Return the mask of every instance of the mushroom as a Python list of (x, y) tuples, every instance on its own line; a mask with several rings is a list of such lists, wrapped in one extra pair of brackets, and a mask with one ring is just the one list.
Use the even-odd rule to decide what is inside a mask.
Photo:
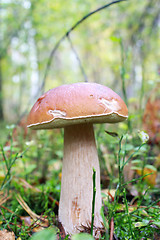
[(51, 89), (39, 98), (31, 110), (28, 117), (28, 127), (36, 130), (41, 129), (64, 128), (64, 152), (62, 172), (61, 189), (58, 218), (66, 233), (70, 235), (81, 231), (84, 226), (88, 226), (91, 222), (92, 212), (93, 184), (92, 178), (93, 168), (96, 170), (96, 191), (94, 223), (95, 228), (99, 228), (103, 227), (100, 211), (102, 205), (100, 183), (100, 170), (94, 134), (93, 125), (95, 123), (115, 123), (126, 120), (128, 116), (128, 110), (123, 100), (113, 91), (108, 87), (95, 83), (73, 83), (75, 84), (64, 85)]

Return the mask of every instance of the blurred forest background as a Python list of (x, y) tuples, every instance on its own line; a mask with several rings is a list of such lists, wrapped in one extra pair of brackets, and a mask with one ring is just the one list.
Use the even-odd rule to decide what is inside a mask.
[[(105, 0), (88, 0), (84, 1), (78, 0), (73, 1), (69, 0), (64, 1), (60, 0), (0, 0), (0, 9), (0, 120), (15, 124), (23, 114), (27, 114), (33, 104), (42, 93), (58, 85), (85, 81), (103, 84), (111, 88), (121, 96), (125, 100), (128, 105), (130, 118), (134, 117), (131, 122), (136, 121), (137, 127), (141, 122), (141, 117), (137, 123), (137, 117), (144, 111), (145, 105), (152, 89), (156, 87), (159, 81), (160, 71), (160, 5), (158, 0), (148, 0), (144, 1), (134, 0), (123, 1), (102, 10), (90, 16), (67, 35), (65, 35), (69, 29), (81, 19), (89, 13), (110, 2)], [(56, 46), (56, 51), (52, 52)]]

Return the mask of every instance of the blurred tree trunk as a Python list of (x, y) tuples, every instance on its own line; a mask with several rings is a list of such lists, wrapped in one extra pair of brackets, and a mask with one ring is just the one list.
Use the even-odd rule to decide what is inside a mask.
[(1, 65), (2, 59), (0, 56), (0, 121), (4, 120), (3, 109), (3, 100), (2, 85), (2, 66)]

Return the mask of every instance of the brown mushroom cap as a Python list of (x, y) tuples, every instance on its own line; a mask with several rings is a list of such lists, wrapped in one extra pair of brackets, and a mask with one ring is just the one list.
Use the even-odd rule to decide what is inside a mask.
[(122, 99), (114, 91), (107, 87), (96, 83), (73, 83), (75, 84), (64, 85), (54, 88), (50, 90), (40, 97), (34, 105), (31, 110), (28, 117), (28, 127), (35, 129), (44, 129), (57, 128), (64, 127), (68, 125), (85, 123), (89, 122), (94, 123), (114, 123), (122, 121), (128, 118), (128, 110), (126, 105)]

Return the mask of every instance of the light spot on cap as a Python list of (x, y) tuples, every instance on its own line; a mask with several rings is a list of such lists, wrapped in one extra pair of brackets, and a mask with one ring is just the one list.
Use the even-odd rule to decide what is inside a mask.
[(59, 110), (50, 110), (47, 112), (55, 118), (62, 118), (66, 116), (66, 112)]
[(100, 104), (104, 106), (105, 110), (105, 111), (109, 109), (110, 110), (114, 112), (116, 112), (122, 109), (120, 108), (122, 107), (120, 107), (118, 102), (114, 99), (109, 100), (102, 98), (99, 99)]

